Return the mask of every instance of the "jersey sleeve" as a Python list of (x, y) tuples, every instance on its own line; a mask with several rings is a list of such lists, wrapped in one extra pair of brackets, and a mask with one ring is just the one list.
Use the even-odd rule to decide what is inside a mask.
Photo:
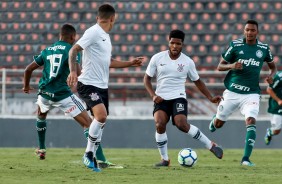
[(43, 66), (44, 64), (43, 53), (42, 51), (40, 55), (37, 55), (33, 56), (34, 61), (40, 66)]
[(282, 73), (276, 73), (274, 77), (273, 82), (274, 83), (270, 84), (269, 85), (270, 88), (274, 89), (278, 86), (280, 82), (282, 82), (280, 79), (282, 77)]
[(222, 54), (222, 58), (226, 61), (230, 63), (234, 57), (233, 58), (234, 52), (234, 46), (232, 42), (230, 42), (229, 46)]
[(188, 77), (192, 80), (190, 81), (196, 81), (200, 78), (196, 69), (196, 68), (195, 64), (193, 60), (192, 59), (189, 65)]
[(268, 49), (266, 53), (265, 61), (268, 62), (272, 62), (273, 60), (273, 56), (269, 47), (268, 48)]
[(95, 42), (97, 38), (97, 36), (93, 30), (94, 29), (90, 29), (86, 30), (82, 37), (78, 40), (76, 44), (80, 45), (83, 49), (87, 48), (90, 45), (94, 43), (95, 43)]
[(153, 77), (155, 74), (157, 70), (156, 59), (156, 55), (154, 55), (151, 59), (148, 65), (146, 70), (146, 74), (150, 76), (151, 77)]

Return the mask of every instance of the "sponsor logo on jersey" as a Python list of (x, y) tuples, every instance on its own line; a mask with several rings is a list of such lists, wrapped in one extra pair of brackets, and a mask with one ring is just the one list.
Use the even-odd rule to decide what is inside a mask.
[(258, 58), (262, 58), (263, 54), (264, 53), (260, 50), (258, 50), (256, 51), (256, 55)]
[(99, 97), (97, 93), (92, 93), (88, 96), (90, 96), (92, 101), (96, 101), (100, 98)]
[(73, 106), (67, 110), (66, 111), (65, 113), (70, 113), (77, 108), (75, 107), (77, 106)]
[(49, 47), (48, 46), (47, 50), (52, 50), (56, 51), (57, 49), (64, 50), (65, 50), (66, 46), (60, 45), (55, 45), (57, 46)]
[(278, 113), (281, 113), (282, 111), (282, 109), (280, 109), (279, 108)]
[(238, 53), (240, 54), (244, 54), (243, 50), (242, 50)]
[(177, 112), (184, 111), (184, 104), (180, 103), (177, 103), (176, 106)]
[(185, 65), (181, 64), (178, 64), (178, 66), (177, 70), (180, 72), (182, 72), (184, 68)]
[(258, 61), (256, 61), (252, 58), (251, 58), (247, 60), (243, 59), (240, 59), (237, 61), (247, 66), (251, 65), (254, 66), (259, 66), (260, 64), (260, 62)]
[(242, 91), (250, 91), (250, 88), (246, 86), (241, 85), (233, 83), (229, 86), (234, 88), (237, 89), (238, 89)]
[(160, 64), (160, 66), (165, 66), (167, 64)]

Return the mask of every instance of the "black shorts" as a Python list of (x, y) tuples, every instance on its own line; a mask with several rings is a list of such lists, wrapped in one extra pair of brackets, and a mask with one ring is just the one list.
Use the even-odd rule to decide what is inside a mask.
[(174, 116), (179, 115), (177, 114), (182, 114), (186, 116), (187, 118), (188, 111), (187, 104), (188, 104), (186, 99), (182, 98), (178, 98), (176, 99), (168, 100), (164, 100), (160, 103), (156, 104), (155, 102), (154, 107), (153, 115), (156, 111), (161, 110), (162, 110), (166, 113), (169, 118), (172, 117), (172, 121), (174, 125)]
[(109, 102), (108, 93), (108, 89), (102, 89), (94, 86), (88, 85), (84, 85), (83, 83), (79, 82), (78, 81), (77, 87), (77, 91), (79, 95), (80, 98), (86, 103), (87, 109), (88, 110), (90, 110), (91, 114), (92, 115), (93, 115), (92, 108), (93, 107), (101, 103), (103, 103), (104, 104), (107, 111), (107, 114), (109, 114)]

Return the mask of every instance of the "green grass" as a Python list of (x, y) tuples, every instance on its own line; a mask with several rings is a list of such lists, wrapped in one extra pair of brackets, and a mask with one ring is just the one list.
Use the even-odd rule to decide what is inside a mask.
[(196, 149), (199, 159), (196, 165), (192, 168), (184, 168), (177, 164), (177, 154), (179, 150), (171, 149), (169, 153), (171, 160), (171, 166), (167, 168), (156, 168), (152, 165), (160, 160), (159, 154), (157, 149), (103, 149), (110, 161), (123, 165), (125, 169), (105, 169), (100, 173), (96, 173), (89, 169), (85, 168), (81, 161), (81, 159), (84, 149), (64, 149), (51, 148), (47, 150), (47, 159), (42, 161), (35, 157), (33, 148), (0, 148), (0, 183), (6, 184), (15, 183), (27, 184), (62, 183), (89, 183), (98, 184), (119, 183), (130, 184), (134, 183), (147, 184), (156, 183), (161, 184), (192, 183), (229, 184), (236, 183), (240, 184), (267, 183), (282, 183), (281, 175), (282, 167), (282, 150), (274, 149), (255, 149), (251, 159), (256, 165), (255, 167), (240, 166), (241, 157), (243, 150), (235, 149), (224, 150), (224, 158), (220, 160), (214, 157), (208, 150), (200, 149)]

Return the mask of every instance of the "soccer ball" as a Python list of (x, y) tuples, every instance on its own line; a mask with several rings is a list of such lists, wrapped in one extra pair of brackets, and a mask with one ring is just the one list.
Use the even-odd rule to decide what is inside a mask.
[(178, 161), (181, 166), (187, 167), (191, 167), (195, 165), (197, 161), (197, 155), (195, 151), (193, 149), (189, 148), (185, 148), (181, 150), (178, 154)]

